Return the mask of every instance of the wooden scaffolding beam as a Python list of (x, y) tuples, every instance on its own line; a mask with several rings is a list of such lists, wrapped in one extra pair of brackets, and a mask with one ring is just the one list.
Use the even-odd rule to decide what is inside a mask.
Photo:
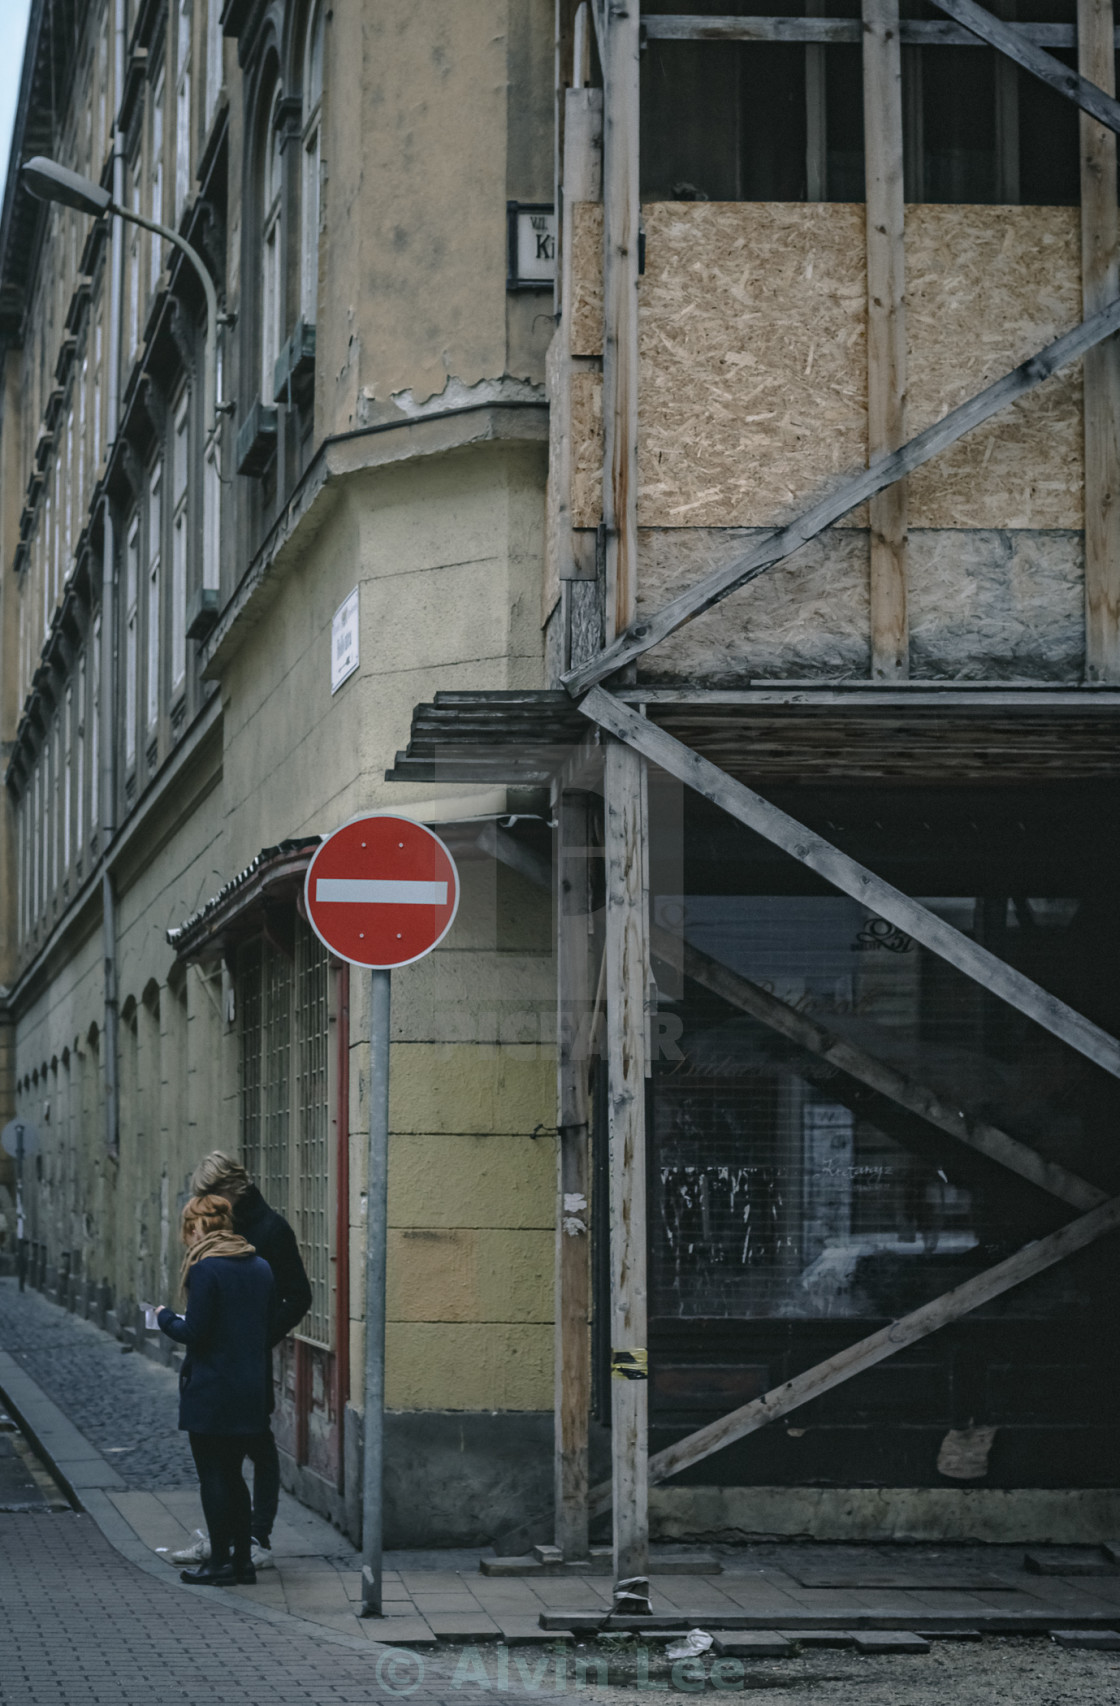
[[(1112, 338), (1087, 353), (1084, 365), (1085, 567), (1086, 679), (1097, 682), (1120, 681), (1120, 345)], [(1120, 293), (1116, 136), (1105, 126), (1083, 112), (1080, 116), (1082, 289), (1084, 315), (1094, 314)], [(1078, 51), (1080, 72), (1111, 94), (1115, 94), (1115, 32), (1112, 0), (1078, 0)]]
[(557, 822), (554, 865), (556, 888), (558, 1008), (558, 1135), (555, 1273), (556, 1313), (554, 1336), (555, 1355), (554, 1444), (555, 1543), (569, 1560), (588, 1556), (588, 1434), (591, 1393), (590, 1339), (591, 1293), (589, 1198), (590, 1186), (587, 1028), (591, 1002), (591, 915), (588, 853), (591, 836), (590, 798), (583, 792), (563, 791), (554, 804)]
[[(863, 108), (864, 114), (867, 278), (868, 464), (899, 449), (905, 441), (907, 343), (906, 338), (902, 98), (898, 0), (863, 0)], [(899, 479), (870, 500), (870, 573), (871, 673), (873, 680), (895, 680), (908, 675), (909, 649), (907, 602), (907, 482)]]

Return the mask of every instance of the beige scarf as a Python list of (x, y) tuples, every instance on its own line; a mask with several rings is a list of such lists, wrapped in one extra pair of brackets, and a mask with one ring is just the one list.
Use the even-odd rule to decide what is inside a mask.
[(187, 1295), (187, 1282), (190, 1270), (198, 1262), (209, 1257), (225, 1257), (240, 1259), (255, 1256), (256, 1249), (241, 1236), (229, 1231), (218, 1230), (208, 1234), (187, 1249), (180, 1272), (180, 1285), (181, 1295), (185, 1302)]

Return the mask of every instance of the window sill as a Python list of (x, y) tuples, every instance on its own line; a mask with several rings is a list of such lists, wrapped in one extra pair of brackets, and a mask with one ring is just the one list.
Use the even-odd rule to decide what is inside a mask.
[(236, 443), (236, 465), (238, 474), (256, 479), (264, 473), (276, 455), (278, 436), (278, 413), (275, 405), (262, 403), (259, 398), (252, 405), (244, 422), (238, 433)]

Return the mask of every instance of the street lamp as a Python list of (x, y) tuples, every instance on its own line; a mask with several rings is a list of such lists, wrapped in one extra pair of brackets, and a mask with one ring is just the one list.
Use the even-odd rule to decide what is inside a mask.
[(109, 192), (94, 181), (43, 156), (34, 156), (23, 165), (21, 175), (30, 192), (42, 200), (52, 201), (98, 218), (108, 214), (138, 225), (177, 247), (188, 259), (202, 284), (207, 309), (204, 396), (206, 438), (216, 426), (219, 407), (217, 396), (217, 340), (218, 306), (214, 283), (199, 253), (172, 228), (149, 219), (114, 202)]

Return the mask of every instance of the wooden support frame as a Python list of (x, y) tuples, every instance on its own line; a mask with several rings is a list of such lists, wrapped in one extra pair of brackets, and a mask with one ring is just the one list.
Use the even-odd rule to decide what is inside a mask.
[[(963, 1109), (840, 1035), (689, 944), (684, 944), (683, 965), (685, 975), (736, 1008), (752, 1016), (819, 1060), (854, 1079), (1012, 1173), (1083, 1212), (1105, 1202), (1107, 1193), (987, 1122), (972, 1119)], [(681, 957), (679, 939), (655, 928), (651, 934), (652, 952), (675, 961)]]
[(637, 505), (639, 201), (639, 113), (640, 27), (637, 0), (605, 0), (604, 33), (599, 39), (603, 69), (604, 330), (603, 347), (603, 522), (606, 551), (605, 633), (609, 643), (632, 622), (637, 606)]
[(1019, 972), (793, 818), (601, 688), (596, 688), (581, 702), (581, 711), (611, 734), (704, 796), (840, 890), (863, 904), (1111, 1074), (1120, 1078), (1120, 1042)]
[[(1085, 558), (1086, 679), (1095, 683), (1120, 681), (1120, 346), (1113, 338), (1086, 354), (1084, 369)], [(1093, 314), (1120, 293), (1120, 237), (1117, 202), (1117, 140), (1110, 130), (1084, 113), (1080, 113), (1082, 282), (1084, 314)], [(1115, 36), (1112, 0), (1078, 0), (1078, 48), (1080, 72), (1110, 93), (1115, 94)]]
[(774, 532), (747, 551), (704, 577), (657, 612), (634, 623), (595, 658), (562, 677), (563, 684), (574, 697), (621, 669), (734, 591), (781, 562), (861, 504), (928, 461), (1120, 329), (1120, 302), (1119, 298), (913, 438), (899, 450), (858, 473), (809, 508), (787, 526)]
[[(1120, 1200), (1118, 1196), (1039, 1240), (1030, 1243), (1000, 1263), (856, 1343), (751, 1402), (707, 1425), (650, 1458), (648, 1466), (651, 1486), (665, 1480), (832, 1389), (1013, 1288), (1120, 1227)], [(590, 1506), (593, 1518), (609, 1508), (611, 1487), (602, 1483), (591, 1491)]]
[(610, 1221), (611, 1416), (615, 1580), (648, 1573), (647, 1429), (648, 1425), (646, 1139), (649, 962), (648, 943), (647, 798), (645, 759), (632, 748), (613, 742), (606, 751), (604, 771), (606, 890), (605, 957), (606, 980)]
[[(822, 17), (810, 12), (808, 17), (761, 16), (752, 17), (667, 14), (644, 16), (641, 26), (646, 39), (724, 42), (738, 41), (831, 44), (858, 44), (862, 38), (861, 20)], [(899, 28), (903, 46), (987, 46), (977, 34), (950, 20), (902, 20)], [(1071, 50), (1077, 46), (1077, 32), (1073, 24), (1009, 22), (1006, 27), (1016, 36), (1039, 47)]]
[[(865, 166), (867, 287), (868, 457), (870, 464), (899, 449), (905, 440), (907, 342), (906, 338), (902, 97), (898, 0), (862, 0), (863, 46), (862, 58)], [(909, 648), (907, 601), (907, 488), (901, 479), (877, 493), (870, 501), (870, 573), (871, 673), (873, 680), (894, 680), (908, 676)]]
[(555, 1261), (555, 1445), (554, 1449), (555, 1543), (568, 1560), (588, 1556), (588, 1432), (591, 1397), (590, 1328), (591, 1307), (589, 1126), (587, 1024), (592, 1002), (591, 905), (588, 850), (591, 837), (591, 803), (588, 794), (564, 790), (556, 799), (554, 810), (558, 825), (555, 839), (558, 1005), (557, 1211)]

